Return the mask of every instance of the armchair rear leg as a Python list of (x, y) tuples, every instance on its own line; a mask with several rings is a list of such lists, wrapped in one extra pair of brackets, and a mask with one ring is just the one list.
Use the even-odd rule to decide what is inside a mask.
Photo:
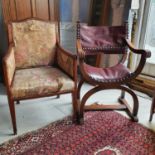
[(16, 119), (15, 110), (14, 100), (11, 98), (9, 98), (9, 106), (11, 117), (13, 128), (14, 135), (18, 134), (17, 133)]
[(83, 125), (84, 123), (84, 118), (83, 113), (81, 114), (80, 112), (79, 121), (78, 119), (78, 124)]
[(125, 91), (123, 89), (121, 92), (121, 96), (120, 96), (123, 100), (125, 97)]
[(81, 88), (84, 82), (84, 81), (85, 80), (81, 79), (78, 85), (77, 92), (77, 99), (80, 99), (80, 94)]
[(73, 121), (76, 122), (78, 121), (79, 117), (79, 110), (77, 109), (79, 109), (77, 101), (77, 94), (75, 90), (72, 94), (72, 99), (73, 113)]
[(18, 100), (17, 99), (16, 104), (20, 104), (20, 101)]
[(153, 116), (153, 112), (151, 111), (149, 120), (151, 123)]
[(123, 90), (121, 90), (121, 94), (119, 98), (118, 99), (119, 102), (120, 100), (125, 98), (125, 91)]
[(60, 98), (60, 95), (57, 95), (57, 98)]

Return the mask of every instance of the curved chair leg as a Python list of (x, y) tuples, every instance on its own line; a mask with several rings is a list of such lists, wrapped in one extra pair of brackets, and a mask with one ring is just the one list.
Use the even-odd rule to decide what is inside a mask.
[(81, 79), (78, 85), (77, 92), (77, 99), (80, 99), (80, 94), (81, 88), (84, 82), (84, 81), (85, 80)]
[[(87, 92), (83, 97), (80, 105), (80, 121), (81, 125), (83, 122), (84, 110), (84, 106), (88, 98), (95, 93), (102, 90), (111, 89), (119, 89), (123, 91), (123, 95), (124, 93), (125, 91), (129, 93), (132, 96), (133, 100), (133, 111), (128, 104), (125, 100), (126, 99), (124, 99), (120, 97), (119, 99), (120, 103), (124, 104), (126, 107), (126, 109), (125, 109), (127, 113), (131, 118), (132, 120), (137, 122), (138, 120), (137, 116), (139, 104), (138, 99), (136, 95), (132, 90), (128, 88), (123, 86), (119, 86), (115, 88), (106, 88), (99, 86), (97, 86)], [(121, 96), (123, 97), (125, 96)], [(112, 110), (114, 110), (113, 108)]]
[(120, 89), (124, 89), (121, 91), (124, 91), (123, 95), (125, 92), (126, 91), (127, 92), (132, 96), (133, 100), (133, 109), (132, 111), (129, 105), (128, 105), (124, 98), (121, 97), (123, 97), (122, 95), (119, 99), (119, 102), (125, 104), (127, 107), (127, 111), (128, 115), (132, 118), (133, 121), (137, 122), (138, 120), (137, 116), (139, 105), (138, 97), (136, 95), (132, 90), (126, 87), (120, 86)]
[(155, 96), (152, 101), (151, 109), (150, 112), (150, 116), (149, 121), (152, 121), (154, 111), (155, 107)]
[(17, 133), (16, 119), (15, 111), (15, 107), (13, 99), (9, 98), (9, 106), (11, 117), (13, 128), (14, 135), (18, 134)]
[(83, 97), (81, 101), (80, 108), (80, 117), (79, 115), (80, 119), (79, 117), (80, 121), (80, 124), (83, 124), (84, 120), (83, 116), (84, 118), (84, 106), (88, 98), (93, 94), (101, 90), (105, 90), (99, 86), (97, 86), (87, 92)]

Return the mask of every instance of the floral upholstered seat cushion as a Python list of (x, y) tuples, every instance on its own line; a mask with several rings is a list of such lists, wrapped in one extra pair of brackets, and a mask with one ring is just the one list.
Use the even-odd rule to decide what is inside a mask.
[(22, 69), (16, 70), (13, 83), (11, 89), (12, 94), (15, 99), (22, 98), (28, 98), (36, 95), (36, 96), (40, 95), (44, 96), (45, 95), (49, 95), (56, 92), (72, 91), (74, 88), (74, 81), (68, 77), (68, 76), (58, 69), (50, 66), (46, 66), (48, 67), (42, 67), (26, 69)]
[(55, 62), (54, 61), (56, 46), (56, 23), (53, 23), (30, 19), (30, 20), (20, 22), (16, 22), (12, 23), (12, 34), (13, 32), (12, 38), (15, 45), (15, 53), (16, 67), (19, 68), (23, 68), (40, 66), (45, 65), (51, 65)]

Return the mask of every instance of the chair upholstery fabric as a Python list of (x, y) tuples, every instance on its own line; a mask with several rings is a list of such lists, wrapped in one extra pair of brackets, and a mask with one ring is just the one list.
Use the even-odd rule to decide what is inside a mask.
[(28, 20), (24, 22), (16, 22), (12, 23), (13, 43), (14, 41), (15, 47), (15, 53), (16, 67), (19, 68), (33, 67), (37, 66), (46, 65), (52, 65), (54, 62), (56, 43), (56, 30), (55, 23), (46, 22), (35, 20)]
[(61, 69), (63, 69), (66, 73), (72, 77), (73, 77), (74, 73), (74, 68), (73, 70), (74, 66), (74, 59), (73, 59), (65, 53), (63, 53), (58, 47), (57, 52), (57, 63)]
[(11, 47), (10, 50), (8, 57), (6, 57), (6, 62), (5, 60), (7, 69), (6, 71), (8, 76), (8, 83), (10, 86), (14, 75), (15, 69), (16, 68), (15, 64), (14, 49), (15, 48)]
[(47, 67), (39, 67), (35, 68), (23, 69), (16, 70), (13, 83), (11, 89), (12, 94), (15, 99), (18, 98), (26, 98), (34, 96), (44, 95), (48, 95), (53, 93), (65, 91), (72, 91), (74, 88), (74, 81), (68, 77), (68, 76), (58, 69), (50, 66), (45, 66)]

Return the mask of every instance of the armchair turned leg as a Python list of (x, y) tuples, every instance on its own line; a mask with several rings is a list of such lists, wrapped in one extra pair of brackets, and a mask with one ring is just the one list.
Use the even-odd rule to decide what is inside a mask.
[(18, 134), (17, 133), (16, 119), (15, 111), (15, 107), (13, 99), (10, 98), (9, 101), (9, 106), (11, 117), (13, 128), (14, 135)]

